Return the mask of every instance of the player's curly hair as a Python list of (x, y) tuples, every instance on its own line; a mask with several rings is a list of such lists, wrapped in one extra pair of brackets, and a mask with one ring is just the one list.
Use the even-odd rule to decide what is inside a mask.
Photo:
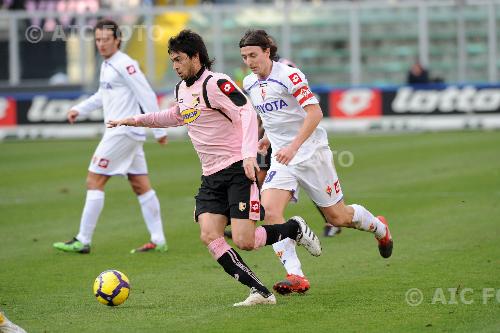
[(239, 43), (240, 48), (247, 46), (258, 46), (262, 48), (262, 50), (270, 49), (270, 59), (277, 61), (277, 52), (278, 48), (273, 39), (265, 30), (247, 30), (245, 34), (241, 39)]
[(190, 30), (186, 29), (181, 31), (178, 35), (170, 38), (168, 44), (168, 53), (170, 54), (174, 52), (182, 52), (187, 54), (191, 58), (198, 53), (201, 65), (210, 70), (214, 60), (209, 58), (207, 49), (202, 37), (198, 34)]
[(94, 34), (96, 30), (110, 30), (113, 32), (113, 36), (114, 38), (119, 40), (118, 48), (120, 48), (122, 35), (120, 28), (116, 22), (110, 19), (103, 19), (99, 21), (98, 21), (94, 27)]

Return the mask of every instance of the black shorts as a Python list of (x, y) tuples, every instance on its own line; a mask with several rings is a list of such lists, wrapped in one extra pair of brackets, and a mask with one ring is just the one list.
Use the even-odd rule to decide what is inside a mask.
[[(227, 216), (230, 221), (231, 218), (244, 219), (249, 219), (250, 207), (250, 193), (253, 182), (246, 177), (241, 160), (224, 169), (208, 176), (201, 176), (201, 186), (195, 198), (196, 202), (195, 211), (195, 220), (198, 221), (199, 214), (208, 213), (219, 214)], [(264, 220), (264, 210), (262, 206), (260, 208), (260, 220)]]
[(270, 146), (267, 151), (267, 154), (264, 156), (260, 154), (257, 154), (257, 162), (258, 164), (260, 169), (265, 171), (269, 170), (271, 162), (272, 151), (271, 146)]

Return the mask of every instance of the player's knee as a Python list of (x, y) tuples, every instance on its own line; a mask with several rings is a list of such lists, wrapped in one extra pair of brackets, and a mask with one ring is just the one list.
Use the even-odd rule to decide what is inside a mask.
[(274, 224), (283, 223), (284, 221), (283, 216), (283, 212), (270, 206), (269, 207), (269, 208), (264, 207), (265, 209), (265, 223), (268, 224)]
[(133, 191), (136, 195), (141, 195), (147, 192), (151, 189), (149, 185), (147, 183), (135, 180), (129, 180), (131, 187)]
[(213, 233), (207, 232), (201, 232), (200, 236), (200, 240), (206, 245), (210, 244), (211, 242), (220, 237), (220, 236), (217, 235)]
[(96, 177), (87, 176), (86, 181), (86, 183), (87, 189), (91, 190), (100, 189), (100, 183), (94, 178)]
[(255, 243), (253, 239), (246, 239), (243, 237), (235, 237), (233, 234), (233, 241), (238, 248), (242, 250), (249, 251), (253, 250), (254, 248), (254, 243)]

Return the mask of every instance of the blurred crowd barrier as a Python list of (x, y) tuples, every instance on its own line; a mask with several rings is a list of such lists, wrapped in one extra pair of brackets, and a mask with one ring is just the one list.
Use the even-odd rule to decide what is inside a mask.
[[(322, 126), (333, 132), (400, 131), (429, 130), (490, 129), (500, 128), (500, 84), (459, 85), (435, 84), (418, 86), (389, 86), (382, 88), (372, 86), (335, 89), (316, 88), (312, 91), (318, 96), (324, 115)], [(0, 139), (21, 138), (54, 138), (93, 137), (103, 134), (104, 128), (102, 110), (96, 110), (84, 118), (79, 119), (77, 125), (68, 125), (65, 115), (70, 108), (88, 95), (80, 91), (63, 91), (55, 89), (48, 89), (44, 91), (13, 92), (0, 95)], [(174, 101), (172, 91), (158, 93), (158, 101), (161, 108), (165, 109)], [(183, 136), (187, 133), (184, 127), (169, 130), (172, 136)], [(263, 103), (259, 108), (272, 110), (273, 106)]]

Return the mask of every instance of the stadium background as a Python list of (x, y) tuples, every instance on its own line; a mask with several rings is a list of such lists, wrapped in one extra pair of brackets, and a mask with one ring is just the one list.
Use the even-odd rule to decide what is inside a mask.
[[(413, 129), (495, 128), (500, 126), (500, 92), (498, 83), (500, 23), (500, 1), (493, 0), (387, 1), (228, 1), (143, 1), (53, 0), (21, 1), (5, 0), (0, 15), (0, 123), (0, 137), (67, 136), (69, 131), (63, 126), (24, 126), (29, 125), (65, 124), (65, 111), (78, 99), (96, 90), (101, 59), (97, 56), (92, 36), (92, 26), (100, 17), (112, 17), (120, 23), (124, 34), (123, 50), (139, 61), (143, 70), (159, 95), (161, 105), (167, 105), (170, 101), (172, 88), (178, 79), (171, 67), (165, 47), (168, 38), (184, 28), (190, 28), (202, 34), (207, 42), (210, 55), (216, 59), (215, 69), (237, 77), (241, 75), (241, 61), (237, 44), (245, 30), (250, 27), (267, 29), (278, 42), (280, 56), (293, 60), (308, 76), (312, 89), (320, 98), (325, 116), (324, 126), (335, 131)], [(404, 88), (408, 69), (417, 59), (430, 71), (430, 84)], [(73, 135), (96, 135), (103, 127), (82, 126), (69, 132)], [(100, 122), (102, 118), (97, 110), (86, 122)]]
[[(201, 4), (196, 1), (43, 1), (3, 0), (0, 12), (0, 141), (0, 309), (29, 332), (311, 332), (500, 332), (500, 223), (500, 158), (499, 149), (500, 86), (498, 82), (500, 19), (500, 1), (214, 1)], [(246, 297), (247, 290), (224, 275), (199, 241), (199, 227), (192, 222), (193, 196), (199, 186), (200, 162), (182, 130), (169, 132), (175, 137), (164, 150), (150, 140), (145, 146), (152, 183), (160, 199), (170, 251), (164, 255), (130, 256), (129, 250), (145, 241), (147, 236), (137, 203), (126, 181), (115, 176), (106, 188), (106, 203), (88, 257), (57, 253), (50, 244), (70, 238), (76, 231), (85, 194), (85, 178), (88, 162), (104, 128), (99, 110), (76, 126), (66, 125), (67, 108), (97, 89), (100, 60), (94, 47), (91, 27), (99, 17), (114, 17), (129, 33), (123, 49), (138, 59), (164, 106), (170, 102), (173, 84), (178, 81), (167, 58), (165, 45), (168, 38), (186, 26), (204, 35), (217, 69), (233, 75), (241, 64), (237, 44), (246, 28), (265, 28), (277, 39), (281, 55), (292, 59), (306, 73), (326, 115), (322, 125), (331, 130), (330, 141), (347, 202), (361, 202), (373, 211), (388, 215), (395, 240), (395, 254), (388, 260), (381, 259), (372, 236), (353, 230), (344, 230), (337, 238), (320, 237), (324, 251), (320, 258), (310, 258), (301, 247), (298, 251), (313, 287), (306, 295), (279, 296), (276, 308), (232, 309), (231, 304)], [(95, 276), (109, 268), (120, 269), (131, 279), (131, 298), (118, 308), (103, 307), (90, 292)], [(283, 270), (270, 248), (253, 253), (240, 253), (268, 286), (283, 276)], [(311, 202), (303, 194), (300, 202), (287, 208), (287, 215), (303, 215), (319, 234), (323, 224)], [(417, 58), (428, 68), (434, 82), (420, 86), (405, 85), (407, 71)], [(413, 303), (408, 292), (421, 291), (421, 303)], [(153, 25), (156, 38), (144, 38)]]

